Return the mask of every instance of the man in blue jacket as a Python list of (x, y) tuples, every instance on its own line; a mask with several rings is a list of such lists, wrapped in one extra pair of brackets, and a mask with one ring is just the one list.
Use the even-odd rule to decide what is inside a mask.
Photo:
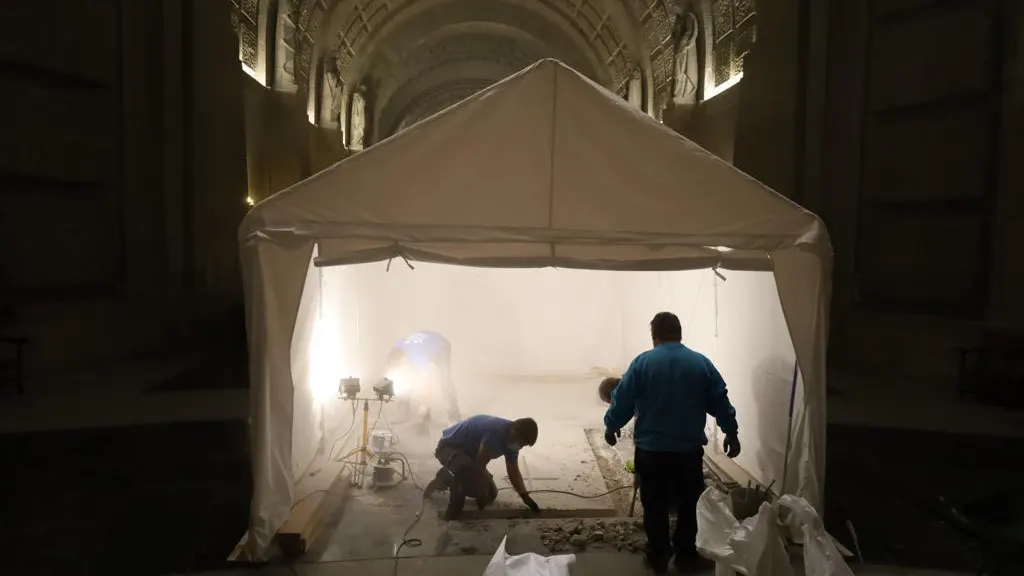
[[(645, 559), (656, 574), (666, 573), (671, 557), (679, 570), (686, 571), (696, 567), (699, 560), (695, 545), (697, 529), (696, 504), (705, 487), (703, 475), (703, 448), (708, 441), (704, 431), (707, 414), (713, 415), (725, 435), (724, 449), (731, 459), (741, 452), (735, 410), (728, 398), (725, 382), (710, 360), (681, 344), (682, 331), (679, 320), (673, 313), (661, 312), (650, 323), (653, 348), (635, 358), (611, 394), (611, 404), (604, 417), (606, 442), (615, 444), (622, 428), (635, 416), (634, 440), (636, 445), (635, 464), (644, 516), (644, 528), (648, 541)], [(672, 503), (676, 503), (677, 522), (675, 534), (669, 535), (669, 515)]]
[(434, 454), (442, 467), (424, 489), (424, 500), (439, 490), (449, 490), (449, 503), (444, 516), (447, 521), (457, 519), (462, 512), (467, 496), (474, 498), (481, 510), (496, 499), (498, 490), (492, 476), (486, 469), (490, 461), (500, 457), (504, 458), (509, 481), (524, 503), (535, 513), (541, 510), (529, 494), (518, 464), (520, 450), (536, 443), (538, 435), (537, 422), (531, 418), (523, 418), (513, 421), (489, 415), (476, 415), (455, 424), (444, 430)]

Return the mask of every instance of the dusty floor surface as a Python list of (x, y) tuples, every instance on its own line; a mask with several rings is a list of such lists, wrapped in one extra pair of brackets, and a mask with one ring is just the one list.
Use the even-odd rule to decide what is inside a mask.
[[(499, 488), (498, 500), (482, 512), (477, 510), (473, 500), (468, 500), (463, 522), (445, 523), (439, 517), (447, 505), (447, 494), (440, 491), (424, 502), (420, 490), (434, 475), (440, 466), (432, 454), (442, 426), (434, 426), (427, 435), (418, 435), (411, 426), (380, 421), (379, 428), (389, 427), (399, 441), (391, 449), (405, 457), (412, 472), (404, 482), (392, 487), (373, 488), (368, 484), (352, 491), (340, 518), (333, 518), (307, 553), (305, 560), (318, 561), (386, 557), (392, 554), (402, 534), (423, 507), (423, 514), (409, 536), (423, 540), (423, 546), (402, 551), (411, 555), (472, 554), (494, 550), (505, 533), (513, 534), (517, 545), (535, 532), (529, 519), (533, 516), (510, 487), (502, 460), (493, 461), (488, 468)], [(582, 498), (567, 494), (538, 492), (534, 497), (543, 510), (541, 517), (614, 517), (620, 515), (611, 496), (599, 496), (609, 489), (584, 429), (573, 425), (551, 425), (544, 428), (545, 443), (521, 451), (520, 466), (527, 487), (532, 490), (564, 490), (592, 497)], [(541, 544), (538, 532), (530, 545), (532, 550)]]

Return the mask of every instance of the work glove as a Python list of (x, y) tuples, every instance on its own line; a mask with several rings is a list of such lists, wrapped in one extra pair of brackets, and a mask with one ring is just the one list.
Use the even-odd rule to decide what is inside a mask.
[(532, 498), (527, 492), (521, 495), (522, 502), (535, 514), (539, 514), (541, 510), (539, 506)]
[(737, 436), (735, 435), (727, 435), (724, 441), (723, 447), (726, 454), (729, 458), (735, 458), (740, 454), (741, 446)]
[(617, 443), (617, 438), (621, 436), (621, 430), (616, 430), (606, 429), (604, 437), (607, 443), (611, 446), (615, 446)]

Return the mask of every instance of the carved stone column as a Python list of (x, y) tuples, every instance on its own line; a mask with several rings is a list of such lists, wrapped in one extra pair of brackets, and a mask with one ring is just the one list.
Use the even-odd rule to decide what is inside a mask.
[[(798, 171), (800, 139), (798, 138), (802, 101), (800, 93), (800, 0), (778, 0), (757, 3), (757, 40), (753, 48), (742, 61), (743, 77), (741, 86), (734, 162), (736, 166), (752, 175), (779, 192), (797, 201), (801, 201)], [(716, 69), (720, 63), (720, 55), (716, 53)]]

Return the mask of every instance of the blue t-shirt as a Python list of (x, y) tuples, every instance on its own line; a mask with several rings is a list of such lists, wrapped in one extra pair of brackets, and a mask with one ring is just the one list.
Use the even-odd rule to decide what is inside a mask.
[(508, 445), (506, 439), (507, 430), (513, 421), (498, 417), (486, 415), (476, 415), (455, 424), (444, 430), (441, 437), (443, 441), (476, 459), (481, 443), (485, 446), (486, 451), (490, 454), (504, 456), (508, 462), (516, 462), (518, 457), (518, 450), (512, 450)]
[(414, 333), (395, 343), (394, 348), (404, 352), (412, 365), (418, 369), (423, 369), (436, 358), (440, 356), (449, 346), (448, 340), (438, 333), (425, 331)]
[(634, 440), (637, 447), (647, 451), (670, 452), (691, 452), (702, 448), (708, 441), (704, 431), (707, 414), (714, 416), (720, 428), (727, 434), (736, 434), (738, 429), (735, 410), (728, 398), (726, 385), (721, 375), (709, 359), (679, 343), (664, 343), (636, 357), (612, 393), (612, 402), (604, 417), (605, 427), (617, 431), (635, 417)]

